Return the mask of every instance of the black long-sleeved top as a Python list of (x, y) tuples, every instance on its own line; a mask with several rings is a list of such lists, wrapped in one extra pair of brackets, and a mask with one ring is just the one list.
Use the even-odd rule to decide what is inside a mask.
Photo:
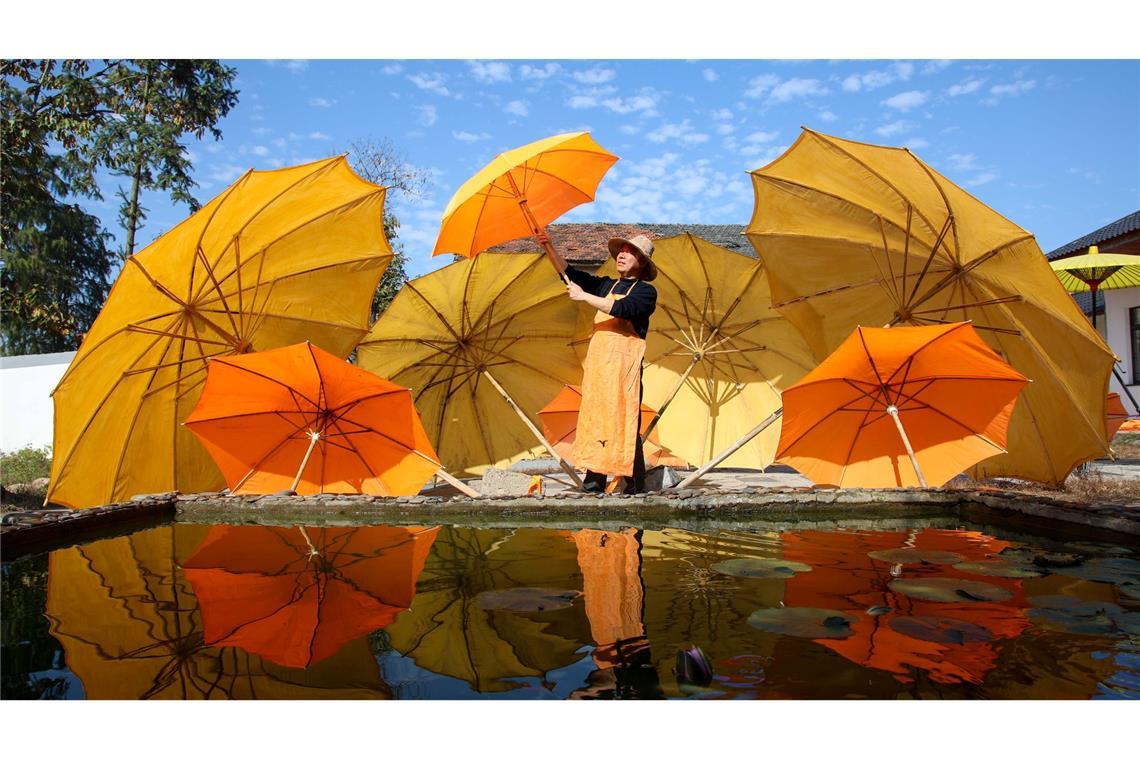
[(640, 338), (645, 339), (648, 331), (649, 319), (656, 307), (657, 291), (651, 284), (633, 279), (618, 279), (595, 276), (568, 266), (564, 270), (568, 278), (589, 294), (604, 298), (612, 291), (616, 295), (625, 295), (625, 297), (614, 302), (610, 312), (611, 316), (628, 320)]

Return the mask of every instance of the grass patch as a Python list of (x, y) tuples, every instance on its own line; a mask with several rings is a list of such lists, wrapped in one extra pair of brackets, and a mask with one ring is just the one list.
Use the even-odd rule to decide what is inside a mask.
[(1066, 480), (1063, 491), (1067, 494), (1089, 503), (1140, 503), (1140, 479), (1132, 478), (1109, 477), (1099, 472), (1093, 471), (1085, 474), (1073, 474)]
[(1114, 455), (1117, 459), (1140, 459), (1140, 433), (1128, 432), (1116, 433), (1111, 443), (1111, 448)]
[(51, 448), (47, 447), (36, 448), (31, 445), (15, 451), (0, 453), (0, 484), (6, 487), (17, 483), (29, 483), (36, 479), (50, 476), (52, 459)]

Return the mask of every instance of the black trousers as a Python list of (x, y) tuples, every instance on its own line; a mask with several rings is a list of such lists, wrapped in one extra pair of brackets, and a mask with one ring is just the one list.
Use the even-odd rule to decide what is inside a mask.
[[(646, 468), (640, 431), (642, 421), (640, 417), (642, 413), (639, 409), (638, 424), (638, 435), (636, 441), (632, 474), (633, 488), (637, 491), (644, 491)], [(608, 479), (606, 474), (587, 470), (584, 482), (587, 486), (594, 484), (604, 490)], [(639, 408), (643, 398), (643, 384), (639, 381)], [(640, 373), (643, 380), (643, 366)]]

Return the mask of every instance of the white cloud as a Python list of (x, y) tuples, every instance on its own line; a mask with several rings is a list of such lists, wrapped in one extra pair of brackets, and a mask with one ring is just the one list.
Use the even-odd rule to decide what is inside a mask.
[(530, 114), (527, 106), (523, 101), (517, 100), (512, 100), (503, 108), (504, 112), (521, 117), (526, 117)]
[(710, 82), (714, 82), (718, 80), (718, 75), (716, 71), (709, 68), (707, 68), (702, 71), (705, 81)]
[(381, 69), (382, 73), (389, 76), (395, 75), (401, 73), (404, 69), (403, 65), (396, 63), (385, 64)]
[(574, 80), (583, 84), (596, 85), (605, 83), (614, 80), (617, 74), (616, 70), (598, 65), (589, 69), (573, 72), (572, 76)]
[(270, 152), (269, 149), (261, 145), (257, 145), (250, 149), (250, 152), (257, 156), (263, 157), (269, 155)]
[(264, 136), (272, 132), (272, 129), (262, 127), (252, 128), (251, 132), (255, 135), (260, 136)]
[(744, 93), (744, 97), (754, 98), (758, 98), (762, 97), (770, 91), (775, 85), (779, 83), (779, 77), (770, 74), (766, 74), (755, 77), (749, 81), (747, 88)]
[(207, 175), (208, 179), (214, 182), (224, 184), (228, 184), (246, 172), (247, 167), (231, 164), (223, 164), (212, 168)]
[(304, 59), (278, 60), (271, 59), (264, 62), (273, 68), (279, 65), (283, 66), (292, 73), (297, 74), (306, 70), (310, 61)]
[(716, 125), (715, 128), (716, 132), (720, 135), (727, 135), (731, 134), (735, 131), (735, 127), (731, 124), (722, 123)]
[(710, 138), (707, 134), (696, 132), (688, 119), (684, 119), (680, 124), (664, 123), (655, 130), (646, 134), (646, 138), (652, 142), (661, 143), (673, 140), (689, 143), (704, 143)]
[(522, 80), (545, 80), (561, 72), (561, 66), (557, 63), (547, 63), (541, 67), (535, 67), (528, 64), (524, 64), (519, 67), (519, 75)]
[(452, 131), (453, 138), (462, 142), (475, 142), (490, 139), (491, 135), (484, 133), (474, 133), (463, 131)]
[(882, 104), (894, 109), (903, 111), (907, 111), (922, 105), (929, 99), (929, 93), (915, 90), (903, 92), (882, 101)]
[(885, 69), (878, 69), (849, 75), (842, 81), (842, 90), (850, 92), (857, 92), (865, 90), (872, 90), (886, 86), (896, 81), (906, 81), (914, 74), (914, 64), (907, 62), (898, 62)]
[(730, 109), (722, 108), (714, 111), (709, 115), (715, 120), (722, 121), (731, 120), (733, 117), (733, 113)]
[(619, 132), (623, 134), (630, 135), (634, 135), (638, 134), (641, 130), (641, 128), (635, 125), (627, 124), (623, 124), (618, 127)]
[(820, 119), (825, 122), (831, 122), (836, 121), (839, 117), (835, 114), (829, 110), (824, 110), (818, 114)]
[(308, 104), (311, 106), (321, 108), (331, 108), (337, 101), (319, 97), (308, 99)]
[(416, 106), (415, 109), (418, 114), (418, 123), (424, 126), (433, 126), (438, 120), (438, 111), (435, 105), (424, 105)]
[(983, 80), (977, 79), (972, 79), (952, 85), (947, 92), (950, 96), (955, 97), (972, 93), (978, 90), (983, 83)]
[(953, 61), (945, 59), (928, 61), (923, 67), (922, 72), (923, 75), (928, 75), (937, 73), (947, 68), (952, 65)]
[(811, 79), (794, 78), (785, 81), (773, 87), (768, 97), (769, 101), (781, 103), (797, 98), (828, 94), (828, 91), (819, 80)]
[(759, 143), (769, 143), (776, 139), (779, 133), (775, 132), (758, 131), (751, 133), (743, 138), (745, 142), (754, 144)]
[(985, 172), (963, 181), (962, 184), (967, 187), (975, 187), (983, 185), (993, 181), (999, 178), (998, 174), (991, 172)]
[(995, 85), (990, 88), (991, 95), (998, 96), (1015, 96), (1031, 90), (1036, 86), (1035, 80), (1020, 80), (1007, 84)]
[(507, 82), (511, 81), (510, 67), (507, 63), (491, 61), (467, 61), (467, 65), (472, 76), (478, 81), (484, 83), (488, 83)]
[(644, 116), (651, 116), (656, 115), (656, 104), (659, 96), (649, 88), (644, 88), (640, 94), (627, 97), (615, 96), (616, 88), (609, 86), (577, 92), (567, 100), (566, 105), (573, 109), (582, 109), (598, 107), (604, 107), (620, 115), (624, 115), (639, 112)]
[(910, 138), (903, 143), (903, 146), (913, 150), (920, 150), (929, 146), (929, 142), (922, 138)]
[(973, 154), (962, 154), (956, 153), (949, 156), (950, 167), (954, 171), (973, 171), (978, 169), (976, 162), (976, 156)]
[(884, 137), (890, 137), (904, 133), (913, 129), (913, 124), (904, 120), (897, 120), (878, 127), (874, 130), (877, 135)]
[(307, 137), (311, 140), (330, 140), (331, 136), (325, 133), (318, 131), (315, 131), (308, 133)]
[(418, 73), (409, 75), (405, 77), (420, 89), (434, 93), (443, 96), (449, 96), (453, 93), (444, 85), (445, 78), (439, 74), (422, 74)]
[(718, 171), (707, 158), (685, 163), (677, 153), (666, 153), (661, 156), (640, 161), (623, 162), (624, 167), (612, 171), (600, 188), (594, 209), (569, 213), (567, 217), (585, 220), (589, 218), (634, 219), (649, 222), (727, 222), (745, 215), (753, 202), (750, 187), (742, 177)]

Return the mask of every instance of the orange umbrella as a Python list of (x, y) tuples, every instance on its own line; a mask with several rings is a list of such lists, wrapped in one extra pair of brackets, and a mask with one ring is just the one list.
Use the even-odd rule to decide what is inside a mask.
[(572, 208), (592, 200), (602, 177), (618, 159), (595, 142), (587, 131), (551, 136), (500, 154), (459, 188), (446, 207), (433, 254), (452, 253), (471, 258), (494, 245), (521, 237), (536, 236), (553, 263), (556, 257), (544, 227)]
[(981, 460), (1005, 451), (1006, 431), (1014, 403), (1028, 381), (985, 344), (968, 322), (918, 327), (859, 328), (810, 374), (783, 392), (785, 414), (777, 458), (817, 483), (839, 486), (884, 487), (941, 484)]
[(398, 614), (409, 608), (416, 591), (416, 582), (439, 529), (389, 527), (317, 528), (310, 534), (304, 527), (218, 526), (211, 529), (204, 542), (182, 567), (194, 590), (203, 620), (205, 646), (235, 646), (286, 667), (304, 668), (334, 655), (349, 642), (393, 623)]
[[(868, 554), (907, 547), (919, 553), (954, 553), (962, 564), (988, 561), (1011, 544), (980, 533), (969, 531), (926, 529), (909, 535), (899, 532), (829, 531), (799, 531), (781, 535), (784, 558), (812, 565), (812, 572), (802, 573), (787, 581), (783, 604), (788, 607), (812, 607), (838, 610), (853, 615), (852, 634), (845, 638), (818, 639), (818, 643), (863, 666), (891, 672), (898, 681), (911, 682), (915, 669), (927, 672), (931, 680), (941, 683), (979, 683), (996, 664), (1002, 641), (1016, 638), (1029, 624), (1022, 609), (1028, 604), (1020, 579), (978, 574), (965, 569), (969, 564), (956, 565), (949, 554), (936, 562), (893, 563)], [(929, 601), (897, 592), (889, 585), (896, 580), (943, 578), (991, 584), (1010, 596), (1002, 601)], [(923, 623), (949, 621), (968, 633), (960, 641), (943, 641), (922, 631)], [(889, 608), (880, 615), (867, 614), (874, 607)]]
[(1112, 392), (1108, 394), (1106, 405), (1106, 438), (1110, 443), (1120, 428), (1129, 418), (1129, 414), (1124, 406), (1118, 393)]
[[(558, 454), (570, 461), (574, 443), (579, 410), (582, 396), (580, 385), (567, 385), (538, 413), (543, 425), (543, 434), (551, 443)], [(654, 429), (644, 443), (644, 456), (648, 467), (665, 466), (684, 468), (689, 464), (661, 444)], [(656, 413), (653, 408), (643, 403), (641, 407), (640, 426), (640, 434), (644, 435), (652, 424)]]
[(364, 493), (387, 496), (416, 494), (441, 467), (415, 410), (409, 390), (352, 365), (308, 342), (278, 349), (232, 357), (217, 358), (211, 362), (202, 396), (186, 423), (214, 458), (234, 493), (268, 493), (289, 489), (302, 493)]

